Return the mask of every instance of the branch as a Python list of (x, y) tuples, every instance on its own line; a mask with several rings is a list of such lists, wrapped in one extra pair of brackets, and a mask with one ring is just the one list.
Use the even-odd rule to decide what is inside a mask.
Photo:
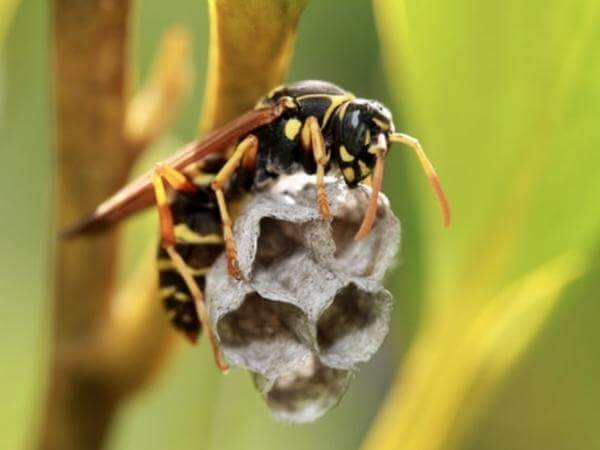
[[(126, 88), (130, 4), (128, 0), (53, 0), (54, 25), (57, 186), (55, 202), (57, 225), (60, 230), (82, 217), (124, 184), (138, 154), (168, 126), (189, 80), (189, 69), (186, 64), (187, 37), (179, 31), (169, 35), (148, 82), (129, 107)], [(124, 399), (150, 379), (171, 347), (171, 332), (156, 296), (156, 273), (153, 256), (146, 258), (131, 281), (119, 293), (114, 289), (118, 250), (118, 233), (112, 231), (101, 236), (56, 244), (55, 255), (53, 335), (50, 375), (38, 446), (45, 450), (93, 450), (102, 448), (115, 413)], [(209, 130), (252, 107), (256, 100), (281, 81), (290, 58), (297, 21), (305, 0), (210, 0), (212, 24), (211, 66), (206, 91), (204, 129)]]
[[(133, 161), (127, 157), (122, 129), (126, 103), (126, 69), (128, 23), (130, 4), (125, 0), (53, 0), (54, 40), (57, 185), (55, 202), (57, 225), (61, 229), (84, 215), (121, 185), (126, 179)], [(57, 243), (55, 251), (52, 362), (39, 444), (39, 448), (63, 450), (100, 448), (116, 404), (114, 396), (108, 395), (101, 379), (90, 375), (74, 356), (76, 343), (90, 340), (101, 327), (106, 316), (115, 278), (117, 246), (117, 234), (112, 232), (97, 238)]]
[[(59, 230), (88, 214), (94, 207), (124, 184), (135, 161), (142, 151), (170, 125), (191, 77), (187, 34), (179, 28), (166, 34), (148, 82), (128, 108), (127, 85), (128, 62), (129, 2), (120, 0), (80, 2), (72, 0), (55, 0), (54, 15), (57, 180), (58, 186), (55, 206)], [(120, 401), (150, 378), (170, 347), (172, 334), (156, 294), (156, 270), (152, 264), (145, 264), (119, 294), (114, 289), (118, 250), (118, 235), (113, 231), (97, 237), (57, 243), (55, 254), (53, 341), (50, 377), (39, 442), (41, 449), (97, 449), (101, 447), (114, 413)]]

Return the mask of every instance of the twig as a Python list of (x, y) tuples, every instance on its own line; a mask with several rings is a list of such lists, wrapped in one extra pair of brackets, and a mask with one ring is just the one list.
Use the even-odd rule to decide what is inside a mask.
[[(101, 236), (56, 244), (53, 307), (53, 335), (50, 373), (38, 447), (45, 450), (101, 450), (115, 413), (124, 399), (147, 381), (160, 364), (169, 348), (171, 334), (156, 295), (156, 273), (152, 258), (148, 257), (130, 282), (119, 294), (114, 287), (118, 250), (118, 236), (114, 230)], [(163, 52), (147, 86), (136, 98), (146, 106), (127, 105), (128, 44), (130, 4), (128, 0), (53, 0), (54, 24), (57, 186), (55, 203), (57, 226), (63, 228), (81, 218), (122, 185), (140, 151), (167, 127), (187, 79), (172, 76), (186, 60), (179, 52), (175, 61)], [(281, 80), (290, 57), (295, 28), (304, 0), (211, 0), (213, 44), (204, 127), (208, 130), (251, 107), (256, 99)], [(251, 30), (258, 31), (259, 35), (249, 36)], [(175, 45), (186, 45), (175, 38)]]
[[(55, 204), (58, 224), (61, 228), (81, 217), (124, 182), (133, 161), (125, 153), (125, 144), (122, 130), (126, 101), (126, 69), (128, 24), (130, 5), (128, 0), (53, 0), (54, 24), (57, 186)], [(59, 242), (55, 250), (55, 264), (53, 318), (54, 322), (51, 370), (39, 444), (39, 448), (60, 450), (101, 448), (104, 436), (116, 405), (116, 397), (108, 392), (103, 381), (87, 371), (75, 355), (78, 343), (90, 341), (102, 326), (113, 290), (118, 236), (112, 231), (100, 237), (72, 242)]]
[[(100, 449), (114, 413), (121, 400), (148, 379), (162, 359), (169, 344), (167, 324), (156, 296), (154, 268), (149, 264), (143, 267), (121, 294), (116, 295), (114, 288), (118, 249), (118, 235), (113, 231), (98, 237), (58, 243), (55, 250), (53, 337), (50, 375), (38, 446), (42, 449)], [(63, 228), (86, 214), (124, 183), (140, 151), (155, 137), (156, 133), (142, 143), (136, 142), (136, 152), (130, 151), (134, 146), (124, 130), (127, 105), (128, 41), (129, 2), (121, 0), (97, 0), (86, 2), (71, 0), (54, 0), (55, 91), (57, 175), (56, 210), (58, 229)], [(160, 123), (163, 131), (172, 115), (173, 107), (169, 107), (171, 114)]]

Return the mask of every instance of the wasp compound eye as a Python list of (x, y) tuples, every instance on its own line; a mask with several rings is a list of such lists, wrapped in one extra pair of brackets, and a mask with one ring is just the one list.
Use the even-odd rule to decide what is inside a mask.
[(399, 245), (399, 225), (383, 196), (380, 201), (378, 217), (369, 236), (361, 241), (354, 241), (354, 234), (361, 221), (369, 197), (363, 191), (349, 189), (342, 181), (325, 185), (330, 199), (333, 219), (330, 225), (321, 220), (314, 206), (315, 186), (304, 177), (293, 176), (283, 179), (270, 191), (256, 194), (238, 216), (234, 232), (242, 278), (234, 281), (228, 275), (225, 257), (218, 258), (207, 277), (206, 296), (211, 325), (220, 343), (222, 353), (232, 367), (244, 368), (252, 373), (256, 386), (275, 417), (285, 421), (304, 422), (315, 420), (338, 403), (349, 384), (357, 364), (368, 361), (379, 348), (387, 334), (391, 309), (391, 294), (381, 285), (384, 274), (393, 262)]

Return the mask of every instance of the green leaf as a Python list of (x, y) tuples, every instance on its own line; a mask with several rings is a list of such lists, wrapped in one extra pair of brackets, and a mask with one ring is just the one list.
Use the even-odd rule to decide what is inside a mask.
[[(600, 179), (597, 175), (600, 105), (600, 62), (596, 56), (600, 35), (600, 5), (596, 0), (508, 2), (374, 0), (374, 4), (388, 78), (396, 103), (395, 114), (405, 119), (405, 131), (419, 138), (438, 170), (453, 207), (454, 224), (448, 232), (437, 225), (437, 212), (424, 182), (414, 183), (424, 207), (424, 278), (427, 282), (422, 322), (385, 407), (367, 440), (366, 449), (454, 449), (531, 343), (560, 296), (561, 290), (585, 268), (579, 255), (587, 255), (600, 244)], [(591, 299), (597, 294), (591, 290), (586, 293)]]
[(389, 396), (364, 445), (363, 450), (444, 450), (455, 448), (464, 432), (472, 422), (476, 413), (495, 391), (498, 384), (535, 337), (560, 298), (562, 290), (584, 272), (585, 262), (579, 255), (568, 254), (545, 264), (504, 290), (485, 304), (471, 321), (438, 321), (425, 325), (416, 339)]
[(11, 23), (18, 8), (20, 0), (2, 0), (0, 3), (0, 46), (2, 46), (10, 28)]
[(429, 246), (427, 250), (429, 287), (436, 301), (454, 297), (449, 292), (489, 292), (490, 287), (497, 288), (550, 258), (574, 247), (582, 248), (598, 238), (600, 230), (600, 209), (594, 204), (600, 193), (600, 179), (597, 175), (597, 145), (600, 135), (597, 119), (600, 115), (600, 61), (596, 56), (600, 35), (600, 3), (594, 0), (520, 2), (516, 0), (501, 3), (459, 1), (455, 2), (376, 0), (374, 4), (388, 76), (398, 109), (408, 122), (408, 132), (420, 138), (439, 172), (453, 207), (454, 224), (447, 233), (438, 226), (437, 212), (424, 183), (415, 177), (425, 207)]

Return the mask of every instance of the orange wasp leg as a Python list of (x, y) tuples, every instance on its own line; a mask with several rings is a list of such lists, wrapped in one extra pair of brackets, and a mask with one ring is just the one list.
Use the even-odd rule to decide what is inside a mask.
[(162, 164), (157, 164), (152, 175), (152, 181), (159, 217), (161, 244), (165, 247), (175, 244), (175, 239), (173, 219), (164, 183), (165, 180), (175, 191), (185, 192), (193, 192), (197, 189), (195, 185), (188, 180), (186, 176), (172, 167)]
[(325, 189), (325, 169), (328, 162), (328, 157), (322, 132), (320, 126), (316, 117), (312, 116), (307, 118), (303, 127), (301, 140), (303, 148), (312, 151), (316, 165), (316, 176), (317, 202), (320, 214), (326, 220), (331, 220), (331, 215), (328, 198)]
[(195, 280), (187, 265), (172, 245), (164, 248), (172, 260), (174, 266), (184, 280), (194, 300), (202, 327), (207, 332), (216, 365), (219, 370), (223, 373), (227, 373), (229, 366), (222, 355), (218, 345), (218, 341), (211, 328), (209, 321), (203, 294)]
[(207, 332), (216, 364), (221, 372), (226, 372), (229, 367), (221, 355), (216, 337), (213, 333), (208, 318), (203, 295), (188, 266), (176, 250), (174, 246), (176, 241), (172, 216), (164, 182), (166, 181), (174, 190), (181, 192), (192, 192), (196, 190), (195, 185), (189, 181), (185, 175), (170, 166), (159, 164), (154, 169), (152, 180), (159, 215), (161, 243), (172, 261), (174, 266), (183, 279), (194, 300), (202, 327)]
[(214, 178), (211, 186), (215, 193), (222, 222), (228, 268), (230, 275), (236, 279), (240, 279), (240, 274), (237, 259), (237, 254), (233, 237), (232, 225), (232, 221), (229, 214), (223, 188), (242, 162), (250, 162), (255, 161), (256, 153), (258, 149), (258, 140), (254, 135), (249, 135), (240, 142), (236, 147), (232, 155)]

